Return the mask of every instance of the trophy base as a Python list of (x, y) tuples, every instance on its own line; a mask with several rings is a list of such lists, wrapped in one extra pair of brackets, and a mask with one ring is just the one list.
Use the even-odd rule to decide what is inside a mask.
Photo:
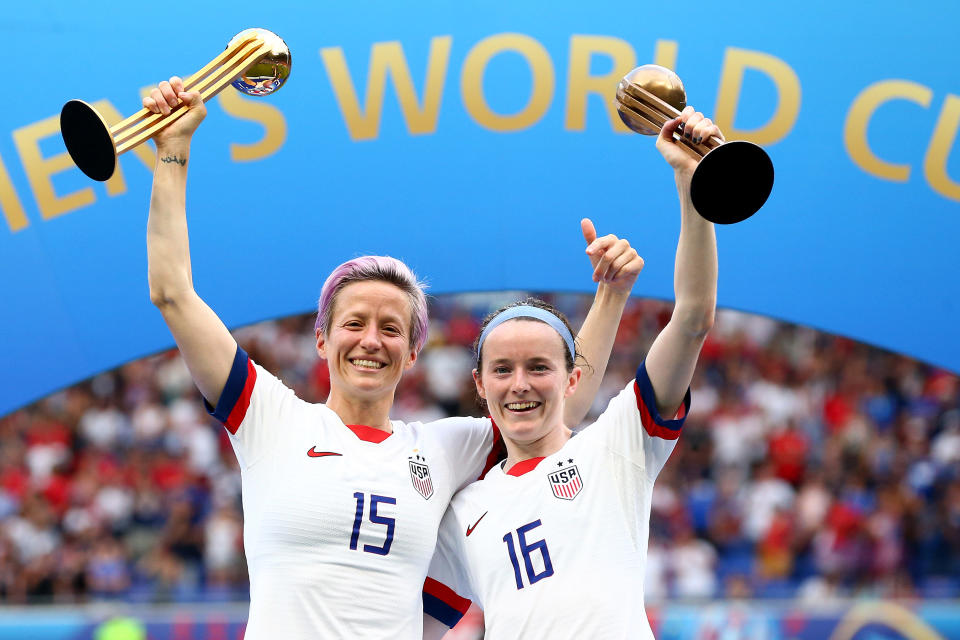
[(77, 167), (90, 178), (101, 182), (109, 179), (115, 172), (117, 161), (116, 149), (109, 127), (100, 114), (90, 105), (80, 100), (71, 100), (65, 104), (61, 111), (60, 122), (61, 133), (67, 150)]
[(691, 183), (691, 199), (698, 213), (707, 220), (717, 224), (733, 224), (747, 219), (759, 210), (769, 197), (774, 181), (774, 171), (772, 163), (766, 152), (756, 144), (744, 141), (732, 141), (720, 145), (705, 155), (694, 172)]

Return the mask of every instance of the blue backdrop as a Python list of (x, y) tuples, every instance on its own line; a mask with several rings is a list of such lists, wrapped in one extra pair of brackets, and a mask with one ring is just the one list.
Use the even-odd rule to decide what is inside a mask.
[(214, 57), (234, 34), (251, 25), (268, 28), (284, 37), (295, 57), (290, 81), (274, 96), (254, 102), (229, 91), (214, 101), (194, 144), (188, 197), (195, 287), (231, 327), (311, 309), (330, 268), (364, 252), (401, 256), (429, 281), (433, 293), (502, 289), (593, 291), (577, 221), (590, 215), (600, 230), (628, 237), (648, 262), (634, 294), (670, 299), (678, 217), (672, 177), (650, 139), (621, 131), (610, 106), (617, 79), (636, 64), (656, 61), (676, 69), (686, 85), (688, 101), (718, 120), (729, 138), (751, 139), (767, 147), (776, 167), (776, 184), (765, 209), (747, 222), (720, 230), (720, 304), (826, 329), (960, 370), (960, 347), (951, 330), (958, 321), (956, 241), (960, 224), (960, 152), (956, 153), (960, 106), (956, 32), (960, 11), (955, 2), (899, 3), (795, 3), (743, 2), (730, 6), (696, 0), (677, 7), (619, 0), (532, 2), (263, 2), (195, 3), (189, 7), (93, 2), (82, 5), (47, 1), (20, 4), (0, 25), (9, 53), (0, 153), (0, 268), (4, 274), (0, 318), (0, 414), (88, 375), (169, 346), (172, 340), (148, 298), (144, 236), (152, 166), (150, 144), (122, 157), (120, 175), (104, 185), (87, 180), (65, 156), (56, 115), (70, 97), (97, 103), (118, 120), (139, 108), (138, 90), (174, 73), (188, 75)]

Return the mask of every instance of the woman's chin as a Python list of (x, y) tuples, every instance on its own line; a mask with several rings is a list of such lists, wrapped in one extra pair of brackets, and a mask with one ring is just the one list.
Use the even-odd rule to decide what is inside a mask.
[(363, 375), (354, 375), (341, 382), (344, 395), (367, 399), (370, 396), (392, 395), (396, 388), (399, 381), (388, 380), (385, 376)]
[(550, 430), (544, 426), (542, 416), (526, 416), (522, 414), (509, 414), (502, 416), (503, 423), (497, 422), (497, 425), (504, 436), (520, 444), (533, 442), (543, 437)]

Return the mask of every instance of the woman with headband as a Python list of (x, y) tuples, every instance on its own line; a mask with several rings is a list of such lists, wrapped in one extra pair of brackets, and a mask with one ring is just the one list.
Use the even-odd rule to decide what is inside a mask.
[[(166, 113), (181, 100), (190, 108), (179, 120), (156, 136), (157, 156), (147, 233), (150, 290), (211, 413), (225, 425), (241, 466), (245, 548), (251, 585), (251, 606), (245, 638), (421, 638), (422, 589), (442, 515), (454, 491), (479, 477), (487, 464), (499, 460), (498, 435), (489, 418), (452, 418), (429, 424), (408, 424), (388, 418), (401, 375), (413, 366), (426, 339), (427, 309), (422, 287), (408, 267), (394, 258), (367, 256), (348, 261), (333, 271), (322, 287), (316, 326), (316, 350), (329, 363), (331, 390), (326, 404), (307, 404), (244, 353), (219, 318), (192, 289), (185, 205), (185, 190), (191, 136), (206, 113), (198, 94), (184, 92), (181, 79), (173, 78), (153, 90), (143, 105), (152, 111)], [(597, 238), (592, 223), (584, 220), (583, 231), (599, 285), (595, 302), (579, 336), (596, 373), (568, 410), (566, 420), (576, 423), (585, 415), (605, 369), (622, 309), (641, 266), (632, 261), (629, 244), (612, 236)]]
[(454, 625), (473, 599), (484, 610), (485, 639), (654, 638), (642, 604), (651, 499), (654, 481), (673, 449), (690, 405), (689, 386), (699, 353), (714, 318), (718, 262), (713, 225), (697, 215), (689, 198), (689, 181), (696, 164), (673, 142), (673, 134), (682, 123), (684, 136), (703, 137), (720, 134), (716, 126), (688, 107), (682, 115), (664, 126), (656, 145), (674, 170), (681, 203), (681, 229), (675, 268), (676, 304), (671, 318), (654, 342), (634, 377), (613, 400), (595, 423), (574, 437), (564, 418), (565, 402), (574, 395), (582, 376), (571, 328), (560, 312), (537, 300), (505, 307), (488, 318), (477, 342), (476, 388), (503, 436), (508, 455), (505, 461), (455, 496), (443, 520), (425, 591), (425, 638), (437, 638)]

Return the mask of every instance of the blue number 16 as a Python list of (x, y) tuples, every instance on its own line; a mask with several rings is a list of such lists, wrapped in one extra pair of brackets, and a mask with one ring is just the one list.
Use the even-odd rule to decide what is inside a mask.
[[(517, 537), (528, 581), (531, 585), (542, 579), (552, 576), (554, 572), (548, 549), (545, 540), (539, 540), (528, 544), (526, 540), (526, 533), (542, 524), (539, 519), (517, 529)], [(512, 531), (503, 537), (503, 541), (507, 544), (509, 558), (512, 564), (516, 583), (518, 590), (524, 588), (517, 555), (515, 549)], [(544, 569), (540, 574), (535, 572), (531, 559), (531, 553), (536, 550), (541, 553)]]

